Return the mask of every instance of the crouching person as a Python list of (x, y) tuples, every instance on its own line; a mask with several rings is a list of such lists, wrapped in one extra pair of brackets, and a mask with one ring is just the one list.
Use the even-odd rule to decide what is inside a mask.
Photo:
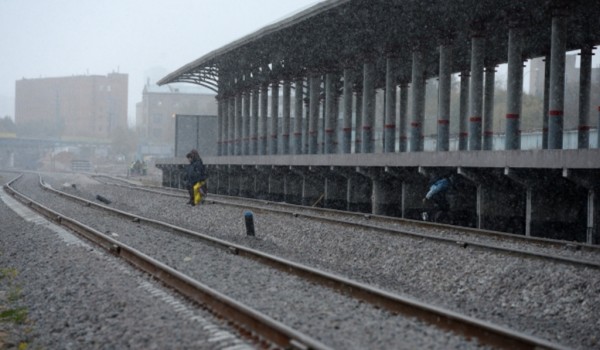
[(206, 181), (207, 177), (206, 170), (197, 150), (192, 149), (186, 156), (190, 163), (187, 167), (186, 172), (187, 187), (190, 198), (187, 204), (194, 206), (204, 201), (207, 192), (206, 189)]

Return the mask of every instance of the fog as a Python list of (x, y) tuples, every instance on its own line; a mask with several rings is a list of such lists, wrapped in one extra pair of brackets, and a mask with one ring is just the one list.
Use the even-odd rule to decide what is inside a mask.
[(112, 72), (129, 74), (129, 90), (128, 113), (130, 126), (135, 119), (135, 103), (141, 100), (143, 86), (149, 78), (153, 84), (165, 75), (215, 49), (320, 1), (312, 0), (258, 0), (250, 1), (228, 0), (173, 0), (167, 1), (146, 0), (0, 0), (0, 45), (2, 52), (0, 63), (0, 117), (11, 116), (14, 120), (15, 81), (25, 78), (40, 78), (82, 75), (105, 75)]

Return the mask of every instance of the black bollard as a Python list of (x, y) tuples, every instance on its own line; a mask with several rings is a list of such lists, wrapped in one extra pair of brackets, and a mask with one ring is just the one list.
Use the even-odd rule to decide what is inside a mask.
[(252, 212), (248, 211), (246, 211), (244, 216), (245, 216), (246, 231), (248, 236), (255, 236), (255, 232), (254, 225), (253, 216)]

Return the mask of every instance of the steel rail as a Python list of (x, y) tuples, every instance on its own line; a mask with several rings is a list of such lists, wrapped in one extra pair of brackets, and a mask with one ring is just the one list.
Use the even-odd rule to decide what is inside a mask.
[[(582, 266), (600, 269), (600, 262), (542, 253), (521, 249), (503, 247), (491, 244), (478, 242), (474, 240), (462, 239), (458, 240), (453, 238), (419, 232), (380, 226), (373, 224), (354, 222), (349, 222), (336, 218), (271, 208), (264, 206), (251, 206), (243, 204), (211, 199), (211, 203), (227, 205), (242, 208), (251, 207), (259, 212), (269, 212), (327, 222), (346, 226), (361, 227), (389, 234), (408, 236), (416, 238), (423, 238), (448, 244), (461, 246), (465, 248), (469, 247), (482, 250), (497, 251), (515, 256), (555, 261), (561, 263), (577, 266)], [(370, 220), (374, 218), (389, 221), (393, 223), (401, 223), (406, 222), (419, 225), (428, 228), (449, 229), (458, 230), (474, 234), (480, 234), (507, 242), (511, 241), (519, 243), (535, 244), (546, 247), (569, 248), (591, 252), (600, 253), (600, 247), (592, 246), (585, 244), (533, 237), (527, 237), (501, 232), (460, 227), (436, 223), (424, 223), (419, 221), (376, 215), (350, 212), (332, 209), (321, 208), (317, 209), (308, 207), (278, 202), (274, 205), (296, 208), (300, 210), (316, 212), (325, 212), (332, 215), (345, 215), (365, 218)], [(138, 186), (129, 186), (118, 184), (113, 185), (122, 186), (172, 196), (181, 196), (176, 194), (157, 191)], [(259, 201), (250, 199), (242, 198), (248, 201)]]
[(539, 338), (439, 307), (422, 302), (412, 298), (395, 294), (355, 281), (275, 256), (174, 225), (132, 214), (78, 197), (52, 188), (44, 184), (40, 176), (40, 184), (43, 188), (65, 197), (118, 214), (140, 223), (146, 223), (159, 226), (200, 239), (207, 243), (227, 250), (232, 253), (254, 260), (277, 269), (311, 281), (385, 309), (391, 312), (415, 318), (438, 327), (477, 341), (482, 344), (505, 349), (567, 349), (561, 345)]
[(330, 347), (275, 320), (266, 315), (247, 306), (170, 267), (153, 258), (86, 225), (74, 219), (65, 216), (37, 202), (15, 190), (11, 184), (21, 177), (19, 176), (2, 187), (9, 194), (32, 209), (54, 222), (67, 228), (98, 245), (112, 254), (123, 259), (132, 265), (145, 272), (189, 299), (207, 308), (217, 315), (232, 322), (239, 329), (241, 333), (259, 342), (266, 341), (286, 349), (317, 349), (330, 350)]

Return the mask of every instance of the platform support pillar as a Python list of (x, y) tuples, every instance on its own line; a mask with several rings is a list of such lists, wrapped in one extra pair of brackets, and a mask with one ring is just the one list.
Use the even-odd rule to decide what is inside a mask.
[(386, 79), (385, 94), (384, 129), (384, 144), (383, 153), (391, 153), (395, 152), (395, 145), (396, 141), (395, 137), (396, 133), (396, 71), (397, 59), (394, 57), (388, 57), (386, 61)]
[(589, 133), (590, 125), (589, 127), (590, 101), (591, 82), (592, 52), (593, 48), (592, 45), (586, 45), (581, 49), (580, 78), (579, 101), (579, 108), (578, 145), (578, 149), (585, 149), (589, 148)]
[(373, 142), (373, 136), (375, 117), (375, 99), (376, 95), (375, 88), (375, 64), (372, 62), (365, 62), (363, 66), (363, 88), (362, 119), (362, 153), (373, 153), (374, 149)]
[(291, 114), (291, 82), (287, 79), (283, 81), (282, 88), (282, 115), (281, 150), (281, 154), (290, 154), (290, 150)]
[(469, 113), (469, 150), (481, 150), (482, 130), (483, 93), (483, 78), (485, 47), (485, 39), (481, 33), (475, 32), (472, 37), (471, 58), (471, 75)]
[(235, 111), (235, 138), (234, 155), (241, 155), (242, 153), (243, 124), (243, 115), (242, 113), (243, 109), (242, 102), (243, 100), (241, 91), (238, 91), (235, 96), (235, 106), (236, 104)]
[(424, 142), (423, 135), (423, 126), (425, 103), (425, 65), (422, 50), (419, 48), (415, 48), (412, 55), (413, 58), (412, 63), (412, 108), (411, 112), (412, 118), (411, 126), (410, 149), (411, 152), (418, 152), (423, 151), (423, 146)]
[(495, 77), (495, 67), (494, 65), (486, 67), (485, 72), (484, 102), (483, 119), (483, 150), (493, 150), (493, 135), (494, 101)]
[(353, 73), (351, 69), (346, 68), (343, 72), (343, 110), (342, 147), (341, 152), (347, 154), (351, 153), (352, 131), (352, 120), (353, 110), (352, 106), (353, 102), (353, 90), (352, 92), (353, 84)]
[(321, 78), (319, 74), (313, 72), (309, 76), (309, 96), (310, 94), (309, 103), (309, 122), (308, 153), (311, 154), (318, 154), (318, 141), (319, 119), (319, 113), (320, 103), (319, 99), (320, 93)]
[(470, 75), (469, 71), (462, 71), (460, 75), (460, 84), (459, 107), (459, 133), (458, 150), (462, 151), (467, 150), (468, 142), (467, 122), (469, 111), (469, 101), (470, 79)]
[(548, 134), (548, 149), (563, 149), (564, 104), (565, 65), (565, 56), (567, 39), (566, 20), (567, 20), (565, 15), (555, 10), (552, 20), (551, 43), (551, 53), (550, 90)]
[(258, 139), (259, 131), (258, 127), (259, 117), (259, 107), (260, 93), (260, 89), (257, 85), (252, 91), (251, 104), (251, 120), (250, 143), (250, 155), (258, 155)]
[(261, 85), (260, 100), (260, 125), (258, 155), (267, 155), (267, 138), (268, 130), (267, 132), (268, 110), (268, 83), (264, 83)]
[(273, 81), (271, 85), (271, 125), (270, 152), (269, 154), (273, 155), (277, 155), (279, 151), (278, 148), (279, 121), (279, 81)]
[(437, 151), (449, 151), (450, 110), (451, 80), (451, 45), (447, 44), (442, 44), (439, 48), (440, 53), (439, 64), (439, 86), (438, 109), (439, 111), (437, 125)]
[(249, 155), (250, 130), (250, 122), (251, 124), (250, 115), (250, 93), (249, 89), (242, 92), (242, 105), (243, 103), (242, 112), (242, 116), (243, 124), (242, 131), (243, 129), (242, 136), (242, 146), (241, 155)]
[(523, 70), (522, 57), (522, 47), (521, 43), (522, 37), (522, 31), (514, 25), (511, 25), (509, 32), (508, 55), (507, 109), (506, 116), (506, 127), (505, 150), (516, 150), (520, 149), (520, 118), (521, 110)]
[(323, 153), (328, 154), (337, 153), (337, 123), (338, 119), (336, 111), (337, 110), (336, 105), (338, 101), (337, 94), (337, 75), (334, 73), (327, 73), (325, 77), (325, 131), (324, 129), (325, 135), (324, 149)]
[(407, 152), (408, 142), (407, 128), (408, 120), (408, 100), (409, 94), (408, 83), (403, 82), (400, 83), (399, 104), (398, 122), (399, 130), (399, 136), (398, 134), (399, 142), (399, 152)]
[(298, 78), (295, 80), (294, 113), (294, 127), (293, 142), (294, 146), (293, 151), (294, 154), (302, 154), (303, 124), (303, 116), (304, 88), (303, 86), (304, 82), (302, 78)]

